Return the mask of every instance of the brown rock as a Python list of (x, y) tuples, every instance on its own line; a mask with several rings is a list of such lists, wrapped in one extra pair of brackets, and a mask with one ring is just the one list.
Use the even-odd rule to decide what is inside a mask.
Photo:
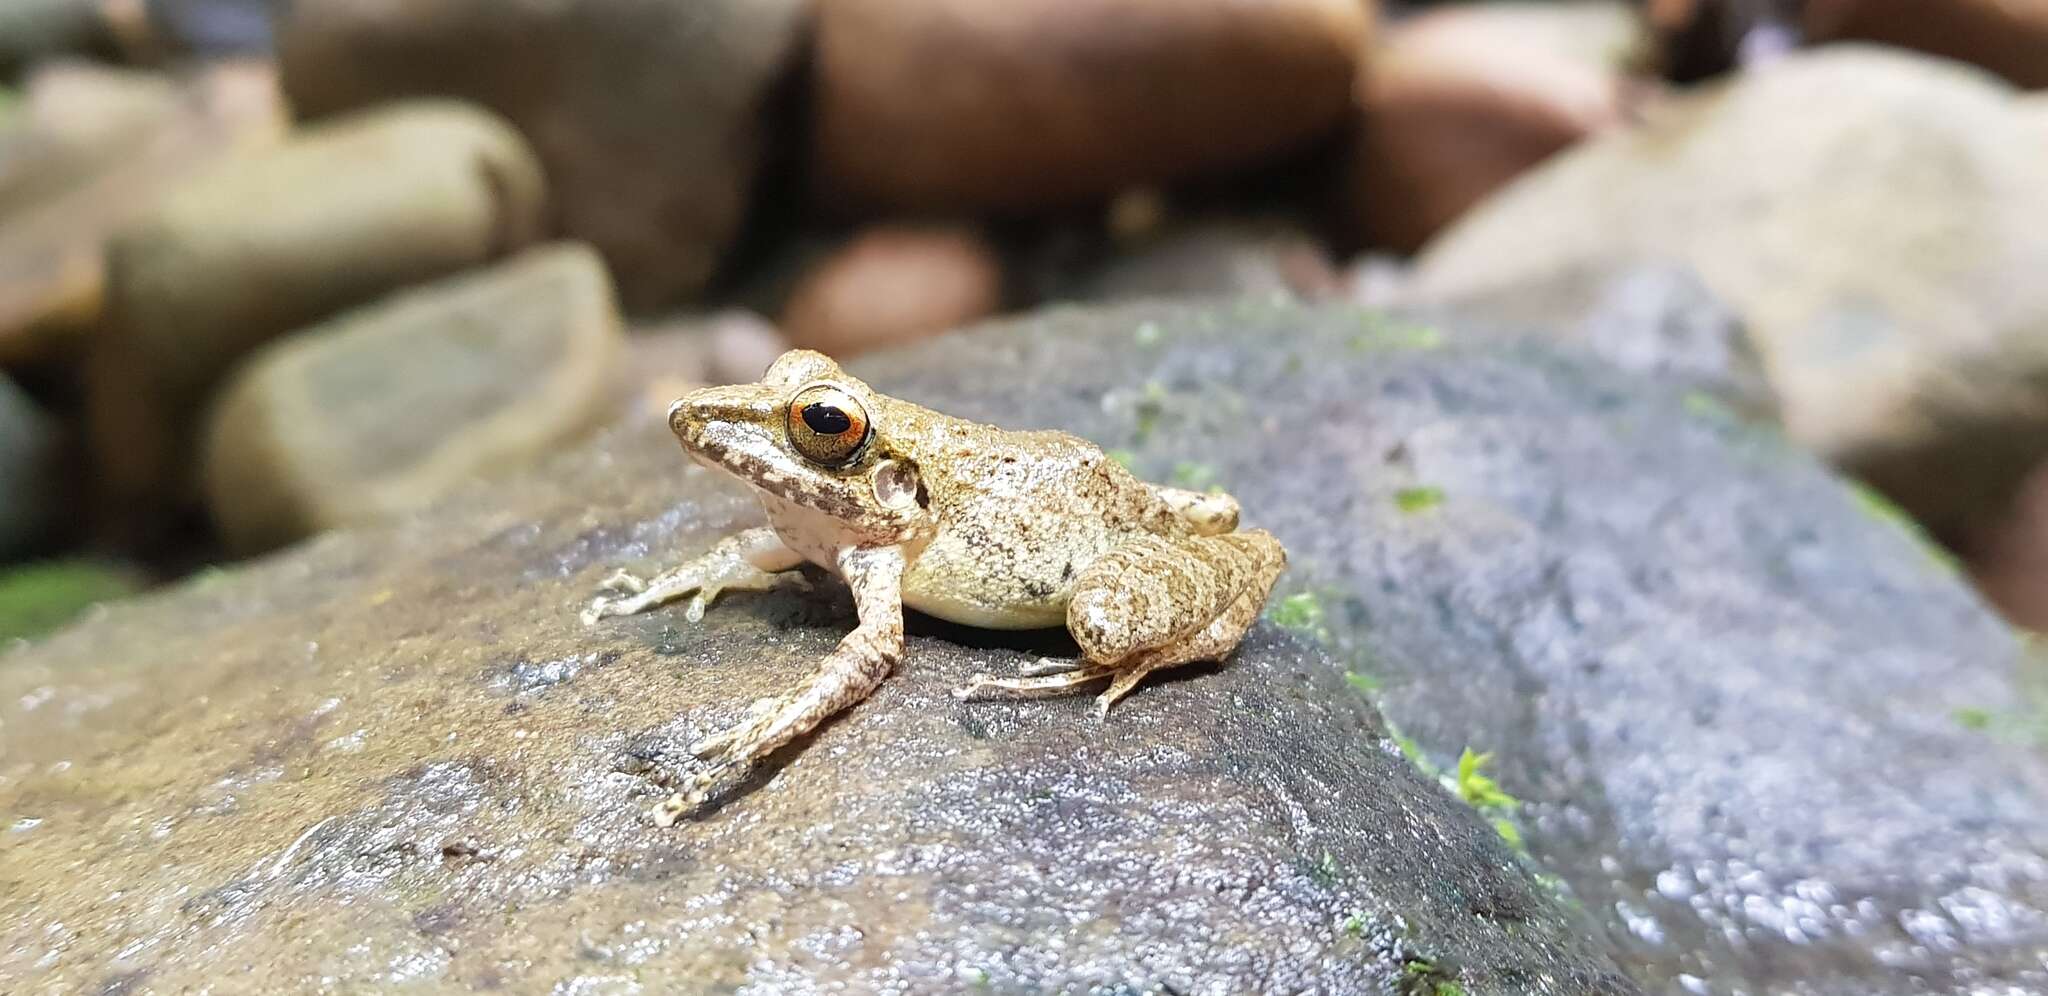
[(611, 389), (622, 337), (609, 278), (595, 252), (574, 244), (534, 249), (498, 266), (424, 286), (300, 332), (265, 349), (236, 377), (212, 415), (204, 466), (209, 505), (230, 544), (243, 551), (262, 550), (336, 526), (376, 520), (421, 506), (474, 476), (517, 466), (549, 453), (613, 414)]
[(1595, 0), (1579, 3), (1504, 3), (1442, 8), (1391, 27), (1358, 84), (1359, 127), (1344, 174), (1347, 222), (1355, 239), (1368, 244), (1410, 253), (1484, 197), (1559, 150), (1622, 120), (1636, 89), (1618, 61), (1635, 40), (1639, 28), (1633, 11), (1623, 3)]
[(784, 308), (781, 326), (794, 345), (844, 357), (940, 332), (993, 313), (1001, 305), (1002, 267), (996, 251), (978, 235), (963, 229), (884, 226), (864, 231), (801, 278)]
[(2048, 87), (2048, 4), (2038, 0), (1807, 0), (1804, 21), (1808, 37), (1816, 41), (1865, 40), (1900, 46), (1972, 63), (2004, 76), (2017, 85), (2032, 88)]
[(448, 101), (395, 106), (309, 130), (281, 147), (226, 164), (176, 191), (116, 236), (108, 249), (110, 325), (95, 343), (88, 376), (90, 434), (100, 477), (111, 499), (131, 515), (153, 505), (175, 504), (190, 490), (191, 435), (210, 391), (235, 360), (273, 337), (394, 289), (502, 255), (534, 239), (541, 223), (543, 198), (539, 169), (517, 134), (489, 113)]
[(1985, 597), (2013, 624), (2039, 632), (2048, 632), (2048, 464), (2034, 469), (2021, 484), (2006, 514), (1976, 530), (1964, 543), (1968, 569)]
[(814, 145), (820, 184), (828, 203), (939, 209), (1022, 209), (1113, 194), (1129, 186), (1246, 164), (1338, 124), (1371, 22), (1366, 0), (1278, 0), (1254, 4), (1225, 0), (931, 0), (911, 5), (885, 0), (820, 0)]
[(371, 4), (357, 0), (297, 0), (280, 21), (278, 43), (287, 89), (300, 112), (315, 116), (412, 95), (451, 95), (473, 100), (503, 113), (529, 137), (546, 166), (562, 230), (604, 252), (629, 306), (650, 307), (690, 295), (703, 286), (741, 221), (762, 144), (766, 103), (799, 39), (810, 0), (412, 0)]
[(36, 362), (72, 349), (100, 318), (105, 281), (104, 246), (111, 233), (158, 202), (174, 186), (233, 153), (270, 145), (285, 133), (286, 115), (273, 73), (263, 64), (216, 65), (182, 84), (158, 75), (71, 64), (54, 65), (32, 76), (22, 111), (0, 138), (0, 367)]

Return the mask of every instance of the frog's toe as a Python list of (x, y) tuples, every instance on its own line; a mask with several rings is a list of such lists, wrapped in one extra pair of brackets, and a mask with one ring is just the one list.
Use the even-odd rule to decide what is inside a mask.
[(645, 580), (621, 568), (599, 583), (599, 590), (628, 594), (638, 594), (645, 591), (648, 586)]
[(604, 597), (599, 597), (592, 600), (580, 614), (580, 620), (586, 626), (594, 625), (600, 620), (609, 616), (623, 614), (618, 611), (616, 602), (612, 599)]
[(728, 728), (700, 739), (690, 745), (689, 750), (692, 755), (701, 759), (709, 759), (724, 753), (745, 734), (778, 709), (780, 701), (773, 697), (761, 697), (752, 702), (740, 720)]
[(1017, 674), (1021, 677), (1043, 677), (1068, 673), (1081, 669), (1085, 663), (1079, 659), (1048, 658), (1041, 658), (1038, 662), (1020, 668)]

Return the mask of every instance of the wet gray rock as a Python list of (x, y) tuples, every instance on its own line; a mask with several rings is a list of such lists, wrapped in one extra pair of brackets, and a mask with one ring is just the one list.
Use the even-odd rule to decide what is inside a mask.
[(1623, 370), (1669, 385), (1675, 395), (1698, 405), (1703, 395), (1750, 418), (1775, 419), (1779, 405), (1740, 316), (1718, 298), (1688, 266), (1676, 263), (1639, 262), (1613, 266), (1588, 266), (1411, 309), (1421, 321), (1454, 321), (1469, 334), (1547, 339), (1590, 353)]
[(47, 531), (54, 524), (58, 510), (59, 434), (57, 424), (8, 379), (0, 375), (0, 560), (42, 545)]
[(1514, 816), (1530, 850), (1597, 922), (1618, 961), (1651, 992), (1878, 994), (2043, 991), (2048, 974), (2048, 775), (2034, 742), (2042, 723), (2023, 678), (2043, 666), (1882, 503), (1851, 488), (1771, 431), (1600, 365), (1567, 359), (1532, 342), (1464, 342), (1356, 311), (1306, 312), (1259, 301), (1224, 310), (1139, 308), (1057, 312), (860, 366), (879, 388), (973, 418), (1061, 426), (1131, 452), (1140, 471), (1217, 482), (1245, 501), (1248, 524), (1273, 529), (1292, 551), (1286, 590), (1308, 593), (1340, 664), (1373, 684), (1385, 713), (1435, 767), (1448, 769), (1465, 748), (1493, 752), (1496, 779), (1524, 803)]
[[(775, 762), (764, 779), (709, 819), (658, 832), (644, 818), (662, 775), (688, 769), (684, 746), (806, 670), (853, 622), (839, 585), (730, 596), (694, 627), (674, 609), (582, 628), (575, 611), (609, 570), (660, 566), (760, 517), (738, 486), (687, 464), (655, 418), (644, 418), (524, 479), (473, 488), (418, 516), (312, 541), (294, 552), (122, 606), (0, 661), (0, 883), (0, 989), (186, 991), (233, 978), (270, 989), (771, 992), (1235, 992), (1628, 994), (1638, 991), (1593, 944), (1591, 926), (1520, 862), (1494, 828), (1407, 762), (1372, 708), (1311, 643), (1262, 624), (1233, 661), (1144, 687), (1102, 724), (1087, 700), (960, 704), (948, 691), (974, 671), (1012, 669), (1060, 646), (913, 621), (907, 664), (875, 695)], [(1292, 313), (1264, 324), (1279, 340), (1229, 337), (1230, 312), (1113, 312), (1098, 318), (1063, 315), (946, 345), (957, 383), (937, 363), (894, 361), (869, 368), (971, 411), (1012, 421), (1090, 423), (1129, 443), (1129, 411), (1104, 414), (1091, 390), (1107, 384), (1119, 405), (1155, 374), (1282, 378), (1317, 386), (1352, 365), (1292, 337), (1296, 325), (1360, 329), (1358, 316)], [(1237, 395), (1217, 387), (1213, 418), (1159, 423), (1145, 452), (1226, 460), (1265, 420), (1229, 417)], [(1242, 453), (1270, 470), (1317, 456), (1305, 447), (1263, 445)], [(1163, 341), (1139, 349), (1125, 330), (1156, 313)], [(1313, 554), (1323, 533), (1281, 518)], [(1318, 359), (1307, 372), (1281, 373), (1302, 352)]]

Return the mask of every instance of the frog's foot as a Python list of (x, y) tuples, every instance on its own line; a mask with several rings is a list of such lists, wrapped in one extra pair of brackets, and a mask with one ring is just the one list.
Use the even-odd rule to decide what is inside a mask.
[(1114, 665), (1080, 662), (1055, 672), (1030, 675), (1013, 678), (1005, 678), (985, 673), (977, 673), (964, 685), (955, 688), (952, 695), (963, 701), (1000, 698), (1034, 698), (1059, 696), (1118, 674), (1118, 669)]
[(798, 558), (783, 545), (773, 530), (764, 527), (742, 531), (719, 542), (701, 556), (646, 580), (621, 569), (606, 578), (599, 586), (606, 594), (595, 598), (580, 614), (585, 626), (607, 617), (635, 614), (686, 596), (691, 596), (684, 615), (691, 622), (700, 621), (705, 610), (722, 591), (731, 589), (766, 590), (775, 586), (780, 575), (763, 568), (763, 564), (780, 572), (796, 565)]
[(1068, 673), (1082, 668), (1087, 662), (1082, 659), (1042, 657), (1037, 663), (1018, 668), (1018, 676), (1027, 678), (1042, 677)]
[(757, 725), (779, 708), (780, 700), (774, 697), (762, 697), (751, 703), (741, 720), (724, 730), (697, 740), (688, 747), (690, 753), (697, 758), (709, 760), (727, 751), (744, 733)]

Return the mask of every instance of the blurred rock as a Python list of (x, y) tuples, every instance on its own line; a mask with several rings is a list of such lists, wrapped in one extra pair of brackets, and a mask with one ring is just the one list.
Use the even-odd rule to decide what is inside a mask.
[(183, 55), (218, 56), (225, 54), (268, 53), (272, 48), (272, 22), (278, 12), (302, 0), (144, 0), (154, 41), (164, 50)]
[(10, 77), (32, 63), (49, 58), (70, 55), (113, 56), (119, 48), (115, 25), (107, 16), (109, 9), (121, 6), (117, 0), (6, 0), (0, 3), (0, 78)]
[(1754, 66), (1789, 53), (1800, 43), (1800, 8), (1811, 0), (1649, 0), (1641, 4), (1655, 43), (1645, 65), (1670, 81), (1689, 84), (1702, 81), (1744, 66)]
[(887, 345), (915, 340), (989, 316), (1002, 305), (1003, 261), (981, 235), (966, 228), (889, 225), (867, 229), (828, 256), (799, 280), (783, 309), (780, 326), (792, 344), (842, 358)]
[(819, 0), (814, 152), (822, 202), (832, 206), (947, 210), (1022, 209), (1113, 195), (1131, 186), (1248, 164), (1334, 128), (1341, 120), (1372, 17), (1367, 0), (1280, 0), (1249, 4), (1223, 0), (1130, 3), (1119, 0), (934, 0), (908, 5), (887, 0)]
[(642, 416), (661, 416), (678, 396), (701, 385), (754, 382), (790, 345), (775, 326), (753, 312), (740, 308), (732, 308), (715, 313), (677, 317), (662, 321), (637, 325), (631, 331), (625, 356), (625, 388), (620, 394), (629, 399), (629, 413)]
[(1423, 301), (1452, 299), (1643, 258), (1684, 262), (1743, 317), (1775, 389), (1790, 436), (1870, 480), (1943, 536), (2004, 507), (2018, 480), (2048, 453), (2048, 417), (2038, 387), (2048, 376), (2048, 128), (2016, 109), (2011, 90), (1957, 64), (1879, 50), (1839, 46), (1791, 57), (1673, 103), (1640, 128), (1581, 145), (1487, 202), (1432, 245), (1417, 267), (1414, 292)]
[(1492, 3), (1435, 9), (1391, 26), (1374, 52), (1358, 85), (1356, 133), (1342, 174), (1345, 227), (1356, 242), (1410, 253), (1472, 206), (1532, 166), (1592, 134), (1619, 125), (1644, 84), (1630, 80), (1622, 63), (1641, 32), (1636, 11), (1618, 0)]
[(1119, 251), (1083, 280), (1078, 296), (1090, 300), (1287, 294), (1309, 300), (1336, 295), (1341, 283), (1325, 246), (1297, 226), (1282, 222), (1223, 220), (1170, 225), (1156, 234), (1133, 240), (1130, 247)]
[(1595, 355), (1619, 368), (1672, 388), (1674, 394), (1690, 405), (1712, 404), (1754, 421), (1769, 422), (1776, 420), (1778, 403), (1739, 315), (1713, 294), (1693, 271), (1679, 264), (1633, 263), (1556, 273), (1522, 284), (1502, 287), (1420, 308), (1423, 321), (1529, 335)]
[(1816, 42), (1858, 40), (1894, 45), (1968, 62), (2004, 76), (2017, 85), (2032, 88), (2048, 87), (2048, 4), (2036, 0), (1805, 0), (1804, 26), (1809, 37)]
[(499, 265), (417, 288), (292, 335), (261, 352), (236, 376), (210, 417), (204, 471), (209, 505), (228, 542), (241, 551), (263, 550), (330, 528), (374, 520), (420, 507), (474, 476), (514, 467), (544, 456), (613, 414), (611, 387), (622, 340), (608, 275), (593, 250), (574, 244), (536, 248)]
[(317, 116), (408, 95), (445, 94), (470, 98), (500, 111), (526, 132), (546, 166), (559, 224), (567, 236), (590, 242), (604, 252), (627, 304), (638, 310), (688, 297), (702, 287), (739, 228), (761, 154), (771, 94), (795, 53), (807, 19), (809, 0), (588, 0), (410, 0), (404, 3), (365, 3), (358, 0), (295, 0), (279, 24), (278, 44), (288, 92), (301, 113)]
[(52, 544), (49, 533), (56, 526), (61, 507), (60, 476), (61, 439), (58, 425), (6, 377), (0, 377), (0, 562)]
[(126, 514), (177, 504), (191, 491), (191, 444), (202, 406), (231, 363), (275, 336), (396, 288), (504, 255), (535, 239), (544, 218), (540, 169), (518, 135), (491, 114), (454, 102), (424, 102), (391, 107), (306, 130), (276, 149), (231, 161), (179, 188), (117, 234), (108, 250), (108, 328), (95, 340), (88, 376), (92, 444), (102, 484)]
[(2048, 633), (2048, 463), (2037, 467), (2024, 478), (2005, 514), (1979, 524), (1961, 544), (1969, 570), (1980, 589), (2011, 623), (2038, 633)]
[(15, 367), (74, 352), (101, 318), (105, 285), (104, 243), (116, 229), (150, 209), (175, 185), (232, 155), (273, 144), (285, 133), (286, 114), (272, 71), (260, 64), (223, 62), (179, 83), (158, 75), (73, 64), (54, 64), (31, 77), (23, 110), (0, 135), (0, 367)]

